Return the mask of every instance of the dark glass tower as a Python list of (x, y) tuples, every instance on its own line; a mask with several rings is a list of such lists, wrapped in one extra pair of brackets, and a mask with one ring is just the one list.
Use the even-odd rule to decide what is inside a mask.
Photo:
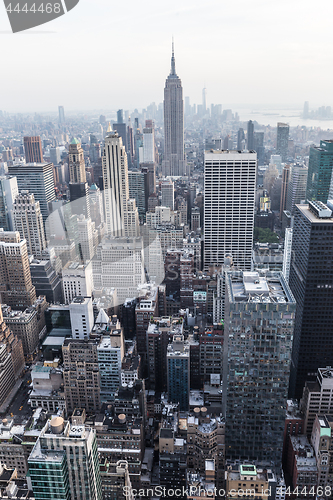
[(325, 141), (320, 141), (320, 147), (310, 147), (309, 162), (307, 184), (307, 189), (306, 196), (307, 200), (318, 200), (326, 203), (329, 198), (329, 194), (333, 167), (333, 140), (327, 140)]
[(294, 317), (296, 305), (295, 300), (281, 272), (272, 272), (261, 275), (257, 272), (227, 271), (226, 276), (226, 296), (223, 357), (223, 390), (222, 394), (223, 412), (226, 418), (226, 458), (235, 459), (263, 460), (280, 464), (282, 455), (283, 435), (288, 388)]
[(333, 222), (332, 211), (327, 206), (320, 202), (310, 202), (309, 205), (296, 205), (294, 217), (293, 235), (289, 284), (297, 302), (292, 358), (290, 385), (290, 397), (300, 398), (306, 380), (315, 379), (318, 367), (333, 366)]
[(280, 155), (281, 157), (282, 163), (286, 161), (288, 156), (288, 152), (289, 130), (289, 125), (284, 123), (279, 122), (277, 125), (277, 141), (276, 154)]
[(247, 126), (247, 148), (249, 151), (254, 150), (254, 125), (252, 121), (253, 120), (249, 120)]

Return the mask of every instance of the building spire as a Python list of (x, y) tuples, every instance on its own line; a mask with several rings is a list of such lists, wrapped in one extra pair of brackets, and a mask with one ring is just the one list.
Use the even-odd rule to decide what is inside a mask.
[(175, 66), (174, 48), (174, 40), (172, 36), (172, 50), (171, 67), (171, 72), (170, 74), (172, 75), (176, 75)]

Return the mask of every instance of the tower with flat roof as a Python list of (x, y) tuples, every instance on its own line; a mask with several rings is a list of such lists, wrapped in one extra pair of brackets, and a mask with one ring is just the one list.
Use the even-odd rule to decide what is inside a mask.
[(290, 382), (290, 396), (294, 398), (300, 398), (306, 380), (314, 380), (318, 368), (324, 366), (333, 366), (333, 295), (332, 291), (333, 283), (333, 218), (332, 209), (321, 202), (313, 201), (306, 205), (296, 205), (294, 216), (289, 284), (297, 302)]
[(287, 400), (294, 319), (296, 303), (291, 291), (281, 272), (267, 272), (264, 276), (257, 272), (244, 272), (231, 270), (226, 272), (226, 296), (224, 328), (223, 379), (223, 410), (226, 420), (226, 459), (273, 461), (277, 464), (281, 464), (286, 404)]

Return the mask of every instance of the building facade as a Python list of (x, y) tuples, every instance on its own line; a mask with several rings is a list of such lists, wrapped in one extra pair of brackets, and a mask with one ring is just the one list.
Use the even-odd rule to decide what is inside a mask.
[(226, 417), (226, 457), (231, 459), (264, 460), (273, 461), (277, 464), (281, 462), (283, 442), (283, 431), (287, 398), (295, 309), (296, 305), (295, 300), (281, 272), (267, 273), (265, 278), (257, 272), (228, 271), (226, 275), (226, 309), (224, 329), (223, 384), (223, 410)]
[(257, 159), (256, 153), (229, 151), (214, 151), (205, 153), (205, 169), (204, 178), (205, 186), (204, 209), (204, 268), (208, 269), (209, 265), (222, 265), (226, 254), (232, 254), (235, 265), (244, 270), (251, 270), (251, 264), (253, 240)]
[[(333, 300), (332, 291), (333, 270), (331, 263), (333, 256), (333, 220), (332, 211), (321, 202), (309, 202), (309, 205), (296, 205), (293, 228), (289, 284), (297, 302), (290, 382), (290, 396), (294, 398), (300, 398), (304, 385), (307, 380), (315, 379), (317, 370), (321, 366), (333, 366)], [(316, 334), (314, 335), (314, 324)]]
[(184, 151), (184, 113), (183, 92), (181, 80), (176, 73), (174, 51), (172, 48), (171, 69), (170, 74), (166, 81), (164, 92), (164, 159), (162, 163), (162, 171), (165, 176), (180, 176), (186, 174), (186, 165)]

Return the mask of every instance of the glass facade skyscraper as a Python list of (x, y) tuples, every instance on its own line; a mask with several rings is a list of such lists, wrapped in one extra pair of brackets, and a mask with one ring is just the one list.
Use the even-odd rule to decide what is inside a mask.
[(270, 272), (262, 276), (257, 272), (226, 271), (226, 311), (224, 325), (223, 384), (223, 411), (226, 418), (226, 458), (233, 459), (264, 460), (273, 461), (277, 464), (281, 463), (286, 403), (287, 399), (294, 319), (296, 302), (281, 272)]
[(319, 147), (310, 147), (307, 183), (306, 197), (308, 201), (316, 200), (325, 203), (327, 202), (329, 195), (333, 166), (333, 140), (322, 140)]
[(302, 396), (303, 387), (307, 380), (315, 380), (317, 368), (333, 365), (333, 221), (332, 211), (321, 202), (310, 202), (309, 205), (296, 205), (295, 209), (293, 230), (289, 284), (297, 302), (290, 385), (290, 396), (298, 398)]
[(101, 480), (97, 447), (96, 435), (94, 430), (84, 425), (73, 425), (59, 417), (54, 417), (43, 429), (28, 459), (29, 471), (33, 492), (36, 500), (68, 500), (72, 499), (81, 500), (102, 500)]

